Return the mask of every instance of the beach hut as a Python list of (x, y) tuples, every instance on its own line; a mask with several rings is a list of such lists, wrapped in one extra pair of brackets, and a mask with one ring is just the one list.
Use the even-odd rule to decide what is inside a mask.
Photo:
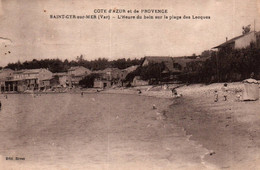
[(251, 79), (247, 79), (243, 81), (244, 87), (243, 86), (243, 91), (242, 98), (244, 101), (257, 100), (259, 99), (259, 86), (258, 82), (254, 79), (250, 78)]

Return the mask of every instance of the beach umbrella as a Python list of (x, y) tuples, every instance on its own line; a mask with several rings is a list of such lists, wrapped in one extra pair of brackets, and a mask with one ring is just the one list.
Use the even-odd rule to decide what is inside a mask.
[(259, 84), (257, 80), (250, 78), (251, 79), (247, 79), (243, 81), (244, 86), (243, 89), (242, 99), (245, 101), (254, 101), (259, 99)]

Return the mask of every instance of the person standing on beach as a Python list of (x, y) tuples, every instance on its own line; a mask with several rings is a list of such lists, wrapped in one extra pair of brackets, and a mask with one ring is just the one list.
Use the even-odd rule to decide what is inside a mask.
[(214, 92), (214, 98), (215, 98), (214, 102), (218, 102), (218, 91), (216, 89)]
[(227, 97), (228, 91), (227, 84), (226, 82), (222, 88), (224, 99), (224, 101), (227, 101)]

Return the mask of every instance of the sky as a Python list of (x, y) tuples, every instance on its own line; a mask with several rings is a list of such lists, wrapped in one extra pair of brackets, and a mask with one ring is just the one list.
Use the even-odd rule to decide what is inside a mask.
[[(109, 1), (101, 0), (0, 0), (0, 66), (6, 66), (8, 63), (13, 62), (37, 59), (55, 58), (73, 60), (77, 56), (82, 54), (86, 60), (91, 60), (103, 57), (111, 60), (121, 58), (140, 58), (146, 56), (182, 56), (198, 54), (222, 43), (226, 40), (242, 34), (242, 27), (251, 24), (251, 30), (254, 30), (254, 19), (255, 21), (255, 30), (260, 32), (260, 0), (162, 0), (123, 0), (111, 0)], [(200, 20), (191, 19), (187, 20), (169, 20), (165, 19), (157, 20), (146, 20), (142, 19), (126, 20), (112, 19), (108, 20), (66, 19), (50, 19), (50, 15), (87, 15), (94, 14), (94, 9), (124, 9), (129, 10), (140, 9), (167, 9), (168, 13), (166, 15), (170, 16), (175, 15), (182, 16), (186, 15), (191, 16), (210, 16), (210, 19)], [(124, 15), (138, 15), (136, 14), (121, 14)], [(142, 16), (150, 14), (138, 14)], [(117, 17), (117, 14), (110, 15)]]

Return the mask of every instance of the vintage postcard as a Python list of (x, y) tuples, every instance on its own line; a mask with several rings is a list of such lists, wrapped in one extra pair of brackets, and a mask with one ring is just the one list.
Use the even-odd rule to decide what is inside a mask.
[(260, 169), (260, 102), (259, 98), (260, 82), (260, 0), (109, 0), (0, 0), (0, 170), (66, 170), (158, 170), (173, 170)]

